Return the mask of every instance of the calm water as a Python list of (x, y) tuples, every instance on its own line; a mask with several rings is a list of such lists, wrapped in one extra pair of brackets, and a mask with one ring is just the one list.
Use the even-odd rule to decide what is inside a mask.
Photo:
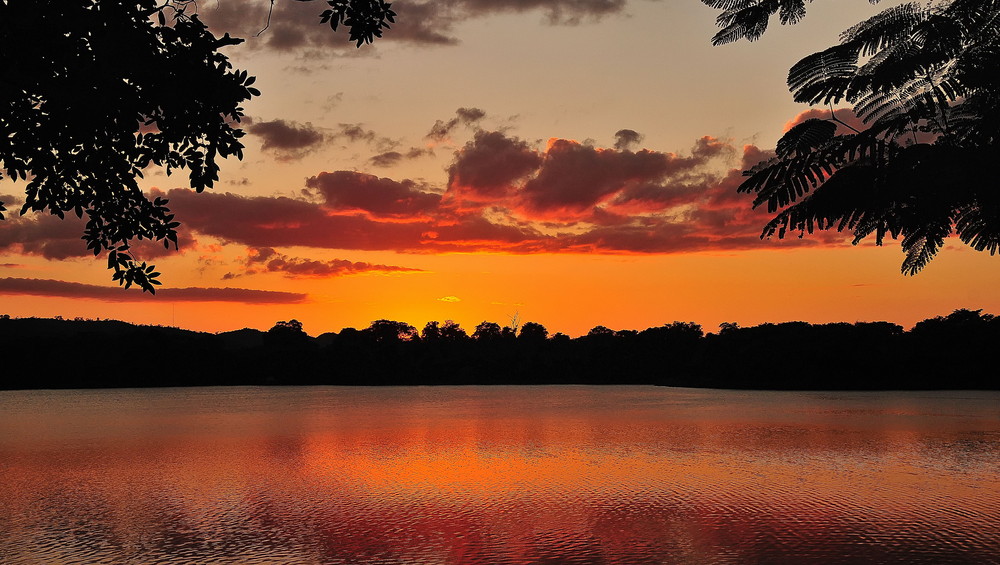
[(646, 387), (447, 387), (443, 388), (247, 388), (0, 392), (0, 562), (7, 564), (50, 563), (415, 564), (506, 563), (669, 564), (1000, 563), (1000, 393), (789, 393), (711, 391)]

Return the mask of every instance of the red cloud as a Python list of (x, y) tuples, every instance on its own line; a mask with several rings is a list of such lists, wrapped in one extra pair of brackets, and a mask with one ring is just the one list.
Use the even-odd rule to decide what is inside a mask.
[[(411, 180), (396, 180), (348, 171), (323, 172), (306, 182), (319, 201), (268, 197), (244, 197), (231, 194), (194, 194), (191, 190), (175, 189), (166, 194), (178, 217), (194, 231), (263, 250), (272, 247), (307, 246), (332, 249), (391, 250), (408, 253), (479, 252), (535, 253), (540, 252), (659, 253), (762, 247), (758, 234), (771, 215), (750, 208), (751, 196), (736, 193), (744, 170), (774, 154), (751, 145), (743, 147), (738, 168), (720, 169), (719, 165), (740, 153), (729, 143), (707, 136), (696, 141), (689, 155), (592, 147), (571, 140), (553, 139), (544, 152), (501, 132), (478, 131), (473, 140), (455, 153), (446, 190), (442, 193)], [(329, 276), (374, 270), (394, 270), (403, 268), (346, 261), (321, 261), (277, 255), (250, 268), (284, 272), (290, 276)], [(832, 232), (820, 238), (786, 240), (783, 246), (808, 245), (846, 241)]]
[(206, 288), (196, 287), (172, 289), (166, 288), (159, 291), (155, 296), (145, 293), (123, 291), (119, 286), (102, 286), (48, 279), (12, 278), (0, 278), (0, 294), (13, 295), (29, 295), (55, 297), (92, 299), (116, 302), (138, 302), (154, 300), (180, 302), (236, 302), (258, 304), (285, 304), (306, 302), (307, 294), (236, 288)]

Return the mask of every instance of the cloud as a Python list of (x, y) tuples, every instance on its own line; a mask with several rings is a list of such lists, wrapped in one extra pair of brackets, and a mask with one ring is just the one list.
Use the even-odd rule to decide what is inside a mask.
[(415, 218), (436, 209), (441, 199), (440, 195), (422, 190), (415, 182), (410, 180), (396, 181), (367, 174), (349, 171), (337, 171), (335, 172), (323, 172), (306, 180), (306, 186), (317, 191), (325, 200), (325, 205), (328, 209), (340, 212), (363, 211), (377, 217)]
[[(351, 250), (390, 250), (406, 253), (490, 252), (515, 253), (666, 253), (846, 244), (847, 239), (834, 231), (770, 244), (759, 240), (761, 229), (771, 217), (765, 210), (751, 208), (752, 196), (736, 193), (746, 169), (774, 153), (750, 144), (739, 148), (728, 141), (706, 136), (695, 140), (688, 151), (680, 153), (628, 149), (642, 136), (632, 130), (618, 130), (618, 148), (606, 148), (567, 139), (552, 139), (542, 148), (507, 133), (479, 129), (470, 141), (454, 153), (444, 188), (408, 179), (395, 179), (351, 171), (324, 171), (308, 179), (302, 198), (253, 197), (175, 189), (166, 194), (178, 217), (194, 232), (259, 249), (295, 246)], [(281, 255), (272, 269), (293, 276), (330, 276), (390, 267), (341, 260), (319, 261)]]
[(446, 296), (436, 299), (439, 301), (451, 303), (461, 302), (461, 299), (455, 296), (452, 296), (448, 295), (450, 296)]
[[(355, 262), (339, 259), (321, 261), (287, 256), (270, 247), (256, 248), (252, 247), (247, 249), (247, 256), (244, 262), (246, 269), (245, 274), (254, 274), (264, 272), (277, 272), (282, 273), (289, 278), (300, 278), (311, 277), (326, 278), (369, 273), (402, 273), (425, 272), (421, 269), (361, 262)], [(228, 272), (223, 278), (227, 280), (239, 276)]]
[[(623, 13), (627, 0), (427, 0), (392, 4), (397, 16), (396, 21), (376, 43), (397, 42), (429, 46), (445, 46), (459, 44), (452, 32), (458, 24), (473, 19), (513, 13), (541, 12), (549, 25), (577, 25), (585, 21), (597, 21), (610, 15)], [(345, 28), (333, 33), (328, 25), (319, 23), (319, 14), (327, 7), (321, 3), (305, 2), (278, 2), (271, 5), (269, 1), (259, 0), (255, 2), (223, 2), (200, 9), (199, 16), (220, 36), (224, 31), (247, 39), (248, 48), (278, 51), (315, 50), (347, 56), (365, 55), (372, 52), (372, 45), (356, 49)], [(273, 10), (268, 24), (268, 9)], [(266, 24), (268, 29), (259, 34)]]
[(330, 136), (331, 140), (342, 139), (349, 143), (364, 143), (378, 151), (386, 152), (395, 149), (399, 144), (399, 142), (385, 136), (381, 136), (371, 129), (366, 129), (362, 123), (339, 123), (337, 128)]
[(504, 197), (516, 187), (518, 181), (536, 172), (542, 163), (543, 157), (524, 141), (517, 138), (508, 137), (504, 133), (495, 131), (478, 131), (472, 140), (456, 153), (454, 161), (448, 170), (449, 176), (448, 187), (454, 193), (461, 192), (468, 196), (495, 199)]
[(442, 142), (448, 139), (455, 128), (460, 125), (471, 127), (475, 126), (486, 114), (483, 110), (476, 108), (457, 108), (455, 117), (447, 121), (437, 120), (425, 138), (438, 142)]
[(271, 151), (281, 160), (292, 160), (301, 158), (321, 147), (325, 139), (325, 135), (310, 123), (302, 124), (279, 119), (268, 121), (251, 123), (247, 128), (247, 132), (262, 137), (262, 149)]
[(235, 302), (253, 304), (286, 304), (307, 302), (308, 294), (236, 288), (210, 288), (194, 287), (173, 289), (168, 287), (158, 291), (155, 296), (133, 290), (125, 290), (118, 286), (103, 286), (49, 279), (17, 278), (0, 278), (0, 294), (9, 295), (27, 295), (70, 298), (92, 299), (113, 302), (140, 302), (149, 301), (172, 302)]
[(397, 151), (389, 151), (378, 154), (370, 158), (369, 161), (373, 166), (385, 168), (394, 166), (405, 160), (411, 160), (426, 156), (434, 156), (433, 150), (428, 148), (422, 148), (412, 147), (405, 153), (401, 153)]
[(697, 189), (716, 178), (707, 165), (711, 159), (722, 156), (732, 149), (729, 145), (714, 138), (704, 137), (696, 142), (689, 156), (645, 150), (635, 152), (600, 148), (565, 139), (550, 140), (538, 171), (525, 183), (521, 195), (520, 211), (529, 218), (562, 221), (586, 220), (597, 207), (610, 213), (621, 207), (626, 213), (664, 211), (686, 197), (676, 192), (689, 185)]
[(629, 129), (620, 129), (615, 134), (616, 141), (614, 145), (614, 148), (620, 151), (631, 149), (639, 144), (643, 140), (644, 136), (636, 131)]
[(402, 153), (394, 151), (381, 153), (370, 158), (369, 161), (373, 166), (385, 168), (394, 166), (404, 160), (404, 156)]
[(258, 247), (306, 246), (324, 248), (370, 250), (410, 247), (430, 225), (417, 222), (403, 223), (378, 223), (362, 215), (333, 215), (320, 203), (284, 197), (249, 197), (227, 193), (197, 193), (189, 189), (172, 189), (164, 195), (169, 198), (172, 211), (193, 230), (204, 235), (216, 237), (224, 241)]
[[(61, 260), (94, 257), (93, 252), (88, 249), (82, 237), (87, 222), (71, 213), (63, 219), (48, 213), (29, 212), (22, 216), (15, 213), (6, 215), (6, 219), (0, 221), (0, 252), (13, 254), (37, 256), (52, 260)], [(134, 240), (131, 245), (134, 254), (143, 260), (152, 259), (176, 253), (172, 246), (168, 249), (161, 244), (147, 240)], [(181, 228), (179, 239), (179, 247), (182, 252), (194, 246), (194, 238)], [(0, 200), (8, 198), (7, 202), (14, 200), (9, 197), (0, 197)]]
[(339, 92), (332, 95), (328, 95), (325, 100), (321, 107), (322, 111), (326, 113), (331, 111), (338, 106), (343, 102), (344, 92)]
[[(340, 142), (347, 144), (364, 144), (384, 154), (394, 153), (394, 149), (399, 146), (399, 141), (383, 136), (359, 123), (340, 123), (333, 129), (315, 127), (310, 123), (300, 124), (296, 122), (279, 119), (267, 121), (256, 121), (250, 118), (244, 120), (245, 129), (251, 134), (258, 136), (262, 139), (262, 149), (271, 152), (280, 160), (287, 161), (299, 159), (321, 148), (325, 143)], [(429, 149), (412, 148), (405, 154), (399, 153), (399, 159), (408, 158), (416, 158), (431, 152)], [(394, 158), (390, 155), (381, 159), (390, 161)]]

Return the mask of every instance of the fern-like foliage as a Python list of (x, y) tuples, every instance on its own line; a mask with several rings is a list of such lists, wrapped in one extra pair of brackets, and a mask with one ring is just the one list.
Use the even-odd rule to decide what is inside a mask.
[[(739, 191), (754, 194), (753, 207), (765, 205), (775, 216), (763, 229), (761, 238), (797, 233), (801, 237), (819, 230), (851, 231), (855, 244), (871, 236), (880, 246), (887, 236), (898, 240), (905, 255), (901, 271), (912, 276), (926, 266), (953, 233), (977, 251), (1000, 252), (1000, 192), (994, 171), (1000, 157), (1000, 0), (939, 0), (931, 3), (913, 2), (891, 7), (841, 33), (839, 44), (802, 59), (789, 71), (788, 84), (796, 101), (824, 105), (849, 103), (867, 129), (838, 134), (838, 120), (808, 120), (790, 129), (777, 144), (776, 157), (752, 167)], [(760, 37), (772, 15), (778, 13), (782, 23), (794, 23), (803, 18), (806, 0), (702, 0), (723, 11), (718, 22), (722, 29), (713, 41), (720, 43)]]
[[(796, 24), (806, 16), (806, 4), (814, 0), (701, 0), (704, 4), (722, 11), (717, 18), (717, 24), (721, 29), (712, 39), (713, 45), (722, 45), (745, 39), (752, 41), (758, 39), (766, 32), (770, 19), (774, 14), (778, 14), (780, 22), (784, 25)], [(873, 5), (880, 0), (869, 0)]]

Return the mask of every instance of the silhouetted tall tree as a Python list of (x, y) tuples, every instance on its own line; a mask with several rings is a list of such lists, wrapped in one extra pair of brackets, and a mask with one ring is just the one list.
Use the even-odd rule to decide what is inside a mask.
[[(761, 237), (784, 237), (788, 231), (804, 234), (826, 229), (851, 230), (855, 244), (872, 234), (879, 245), (888, 236), (899, 239), (906, 255), (901, 271), (913, 275), (929, 263), (951, 232), (977, 250), (996, 253), (1000, 244), (1000, 196), (993, 170), (1000, 157), (997, 139), (1000, 134), (1000, 0), (950, 0), (924, 3), (912, 2), (890, 8), (842, 33), (839, 44), (801, 60), (789, 72), (788, 83), (796, 101), (831, 106), (831, 119), (811, 119), (790, 129), (777, 143), (776, 157), (755, 166), (738, 190), (755, 194), (754, 207), (764, 204), (776, 215), (763, 229)], [(723, 29), (712, 40), (718, 45), (743, 38), (754, 40), (762, 35), (772, 14), (778, 13), (782, 23), (795, 23), (805, 15), (805, 0), (702, 0), (706, 4), (723, 10), (717, 21)], [(859, 131), (834, 117), (832, 106), (846, 101), (866, 127)]]

